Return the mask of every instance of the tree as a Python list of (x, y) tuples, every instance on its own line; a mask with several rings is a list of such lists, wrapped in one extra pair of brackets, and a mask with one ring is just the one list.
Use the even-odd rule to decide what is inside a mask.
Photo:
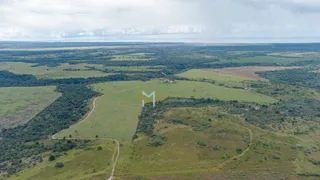
[(50, 155), (48, 160), (50, 161), (54, 161), (55, 160), (55, 156), (54, 155)]

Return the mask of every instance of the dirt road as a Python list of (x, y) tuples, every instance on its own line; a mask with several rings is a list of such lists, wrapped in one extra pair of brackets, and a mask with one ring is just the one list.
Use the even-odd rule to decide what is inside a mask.
[[(73, 140), (77, 139), (84, 140), (104, 140), (116, 142), (117, 146), (117, 154), (114, 160), (112, 171), (110, 177), (106, 179), (108, 180), (112, 180), (114, 177), (114, 173), (116, 168), (117, 162), (119, 158), (120, 154), (120, 144), (117, 140), (108, 138), (64, 138), (66, 139)], [(72, 125), (73, 126), (80, 124), (87, 120), (95, 109), (95, 105), (96, 101), (99, 97), (96, 97), (93, 101), (91, 110), (84, 119)], [(55, 140), (57, 135), (67, 130), (65, 129), (53, 135), (51, 138)], [(114, 159), (114, 156), (113, 157)]]

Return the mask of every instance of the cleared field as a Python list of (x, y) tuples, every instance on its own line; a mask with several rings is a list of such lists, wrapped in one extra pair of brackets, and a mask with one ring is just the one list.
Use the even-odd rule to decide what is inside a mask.
[(151, 53), (131, 53), (133, 54), (118, 55), (114, 55), (113, 59), (111, 60), (114, 61), (146, 61), (154, 59), (152, 57), (153, 54)]
[(289, 69), (293, 69), (302, 68), (300, 67), (280, 67), (262, 66), (248, 66), (244, 67), (229, 68), (215, 69), (204, 69), (207, 71), (212, 71), (220, 73), (223, 73), (236, 76), (240, 76), (246, 78), (254, 79), (263, 81), (267, 81), (268, 80), (262, 77), (261, 77), (257, 74), (255, 72), (274, 71)]
[(107, 66), (104, 68), (110, 71), (138, 71), (144, 72), (149, 71), (158, 71), (164, 66), (151, 66), (153, 67), (149, 66)]
[(56, 100), (60, 95), (60, 93), (55, 92), (55, 87), (48, 86), (46, 87), (16, 87), (0, 88), (0, 129), (3, 128), (13, 127), (26, 122), (32, 118), (41, 111), (47, 106)]
[(258, 57), (240, 58), (242, 59), (232, 60), (223, 60), (215, 62), (211, 62), (210, 64), (215, 64), (232, 63), (254, 63), (252, 62), (259, 63), (275, 63), (279, 65), (288, 65), (291, 63), (302, 61), (306, 61), (305, 60), (304, 58), (297, 58), (299, 57), (294, 58), (290, 57), (284, 57), (266, 56), (256, 56)]
[[(94, 145), (85, 150), (73, 150), (68, 152), (68, 154), (61, 157), (51, 162), (48, 161), (48, 154), (42, 158), (45, 160), (40, 164), (33, 168), (27, 169), (18, 175), (20, 176), (9, 178), (15, 180), (41, 180), (48, 179), (52, 180), (73, 179), (94, 179), (95, 176), (100, 176), (106, 179), (110, 176), (113, 162), (113, 157), (116, 150), (116, 145), (111, 142), (108, 142), (101, 140), (94, 142)], [(62, 168), (56, 168), (55, 165), (57, 162), (62, 162), (65, 166)], [(97, 150), (98, 146), (102, 146), (102, 150)]]
[[(203, 180), (220, 179), (237, 179), (241, 180), (254, 179), (274, 179), (295, 177), (296, 173), (295, 164), (293, 160), (297, 157), (298, 151), (291, 148), (297, 143), (297, 140), (291, 137), (283, 136), (268, 132), (247, 123), (238, 117), (218, 111), (212, 107), (207, 107), (203, 108), (179, 108), (168, 111), (163, 119), (156, 123), (156, 134), (166, 137), (163, 146), (153, 147), (148, 144), (153, 141), (152, 137), (141, 137), (131, 145), (124, 146), (116, 174), (119, 178), (127, 180), (139, 179), (170, 179), (174, 180), (179, 179), (199, 179)], [(175, 119), (182, 119), (186, 125), (176, 125), (167, 123)], [(210, 126), (206, 125), (204, 129), (200, 131), (195, 130), (189, 126), (201, 128), (203, 123), (212, 125)], [(218, 114), (223, 114), (224, 118), (218, 118)], [(213, 122), (208, 121), (209, 117)]]
[[(35, 76), (39, 79), (52, 79), (73, 78), (80, 78), (95, 77), (108, 76), (109, 74), (98, 71), (89, 70), (89, 69), (85, 67), (87, 66), (100, 68), (104, 66), (102, 65), (80, 64), (61, 64), (60, 66), (56, 67), (51, 67), (43, 66), (31, 67), (37, 64), (27, 63), (23, 63), (19, 62), (15, 63), (11, 62), (0, 62), (0, 70), (7, 70), (14, 73), (19, 74), (31, 74)], [(73, 71), (67, 71), (64, 69), (73, 69)]]
[(139, 96), (141, 96), (141, 91), (148, 93), (155, 91), (158, 100), (161, 100), (169, 96), (174, 97), (190, 97), (192, 96), (196, 98), (217, 98), (221, 100), (237, 100), (246, 102), (269, 103), (275, 102), (276, 100), (270, 97), (250, 91), (244, 90), (221, 87), (207, 83), (184, 81), (179, 81), (174, 84), (167, 84), (158, 79), (146, 82), (135, 81), (125, 82), (114, 82), (102, 83), (94, 85), (94, 89), (104, 94), (104, 95), (96, 100), (96, 108), (88, 119), (82, 123), (72, 127), (58, 135), (57, 137), (62, 138), (71, 134), (74, 137), (96, 137), (94, 136), (113, 138), (119, 140), (130, 140), (135, 132), (138, 121), (138, 115), (142, 112), (141, 101), (139, 101)]
[(275, 56), (288, 57), (320, 57), (320, 52), (283, 52), (279, 53), (271, 53), (267, 55)]
[(241, 86), (243, 85), (243, 81), (250, 81), (255, 80), (249, 77), (237, 76), (229, 74), (218, 72), (200, 69), (193, 69), (186, 72), (179, 74), (178, 75), (178, 76), (196, 80), (203, 79), (205, 79), (214, 80), (216, 83), (229, 85), (234, 86)]

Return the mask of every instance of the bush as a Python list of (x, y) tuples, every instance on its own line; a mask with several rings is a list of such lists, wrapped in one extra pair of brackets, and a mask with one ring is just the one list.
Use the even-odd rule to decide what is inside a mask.
[(215, 145), (213, 148), (214, 151), (219, 151), (221, 148), (219, 146)]
[(50, 155), (48, 160), (50, 161), (54, 161), (55, 160), (55, 156), (54, 155)]
[(100, 151), (102, 150), (102, 147), (100, 146), (98, 146), (97, 150)]
[(240, 148), (237, 148), (236, 151), (239, 155), (240, 154), (244, 151)]
[(162, 146), (164, 143), (163, 142), (158, 140), (159, 141), (155, 141), (153, 142), (148, 144), (149, 146), (156, 147)]
[(175, 124), (185, 124), (184, 120), (172, 120), (172, 123)]
[(280, 159), (280, 157), (275, 155), (271, 158), (278, 160)]
[(65, 165), (61, 162), (59, 162), (55, 164), (55, 167), (58, 168), (63, 168), (64, 166)]
[(205, 147), (206, 145), (206, 143), (204, 141), (200, 140), (198, 140), (197, 143), (201, 148)]

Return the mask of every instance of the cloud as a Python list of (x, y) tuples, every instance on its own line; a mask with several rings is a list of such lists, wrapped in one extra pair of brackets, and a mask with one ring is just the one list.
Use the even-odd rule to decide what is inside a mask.
[(314, 36), (320, 34), (320, 25), (315, 21), (320, 18), (320, 2), (317, 0), (115, 0), (12, 0), (0, 0), (0, 39), (41, 39), (64, 39), (81, 37), (92, 38), (102, 37), (106, 38), (135, 36), (135, 38), (144, 36), (146, 38), (157, 35), (160, 39), (164, 34), (175, 36), (181, 38), (196, 37), (200, 40), (209, 40), (214, 38), (229, 37), (281, 37)]
[(320, 1), (318, 0), (238, 0), (236, 1), (241, 2), (248, 5), (251, 5), (257, 8), (263, 8), (280, 7), (284, 9), (287, 9), (295, 13), (319, 13), (320, 11)]

